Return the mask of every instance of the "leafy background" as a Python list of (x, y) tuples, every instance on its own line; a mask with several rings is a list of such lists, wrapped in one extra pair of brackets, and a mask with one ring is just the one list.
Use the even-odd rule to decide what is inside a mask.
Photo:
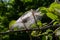
[[(54, 2), (55, 0), (0, 0), (0, 32), (4, 32), (9, 30), (9, 24), (12, 20), (17, 20), (22, 15), (24, 14), (24, 12), (28, 11), (28, 10), (30, 10), (30, 9), (35, 9), (35, 10), (39, 8), (39, 11), (40, 11), (45, 14), (43, 16), (41, 21), (37, 21), (37, 23), (41, 27), (41, 26), (45, 26), (48, 25), (48, 23), (50, 23), (51, 21), (55, 21), (54, 23), (52, 23), (53, 26), (57, 24), (59, 24), (60, 21), (60, 15), (59, 15), (60, 13), (59, 14), (60, 4), (58, 4), (58, 3)], [(50, 33), (50, 32), (57, 32), (57, 31), (54, 31), (52, 30), (50, 28), (44, 31), (40, 31), (40, 32), (39, 31), (32, 31), (32, 32), (26, 33), (26, 32), (17, 32), (17, 33), (10, 33), (10, 34), (6, 34), (6, 35), (0, 35), (0, 37), (2, 40), (29, 40), (30, 39), (30, 40), (59, 40), (60, 38), (59, 36), (56, 36)], [(36, 25), (35, 24), (32, 25), (32, 27), (35, 27)], [(56, 33), (56, 35), (59, 33)], [(45, 35), (46, 33), (47, 35)], [(12, 24), (13, 24), (13, 23)], [(58, 31), (59, 32), (59, 31)]]

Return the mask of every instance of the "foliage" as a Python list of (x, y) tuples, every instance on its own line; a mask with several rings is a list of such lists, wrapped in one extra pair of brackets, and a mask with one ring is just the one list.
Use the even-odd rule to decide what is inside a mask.
[[(15, 20), (17, 20), (20, 16), (23, 15), (24, 12), (26, 12), (27, 10), (30, 10), (30, 9), (36, 9), (39, 8), (39, 11), (41, 11), (42, 14), (43, 14), (42, 20), (41, 20), (37, 22), (37, 25), (39, 25), (39, 27), (45, 27), (45, 26), (48, 26), (49, 23), (54, 20), (54, 23), (52, 24), (53, 26), (60, 23), (60, 12), (59, 11), (60, 11), (60, 4), (58, 4), (59, 3), (53, 2), (54, 0), (10, 0), (7, 2), (2, 0), (0, 1), (0, 32), (8, 31), (9, 30), (9, 26), (10, 26), (15, 23)], [(15, 35), (14, 33), (10, 33), (10, 35), (11, 37), (9, 37), (9, 35), (2, 35), (2, 36), (0, 36), (1, 38), (3, 38), (3, 40), (9, 40), (9, 38), (12, 40), (12, 39), (17, 40), (18, 39), (18, 40), (25, 40), (25, 38), (28, 40), (29, 39), (29, 35), (28, 34), (30, 34), (32, 37), (33, 40), (38, 37), (40, 37), (40, 38), (38, 38), (40, 40), (41, 39), (41, 40), (53, 40), (54, 36), (53, 35), (52, 32), (55, 32), (55, 35), (58, 34), (59, 31), (57, 31), (57, 33), (53, 30), (49, 28), (49, 29), (45, 30), (42, 31), (40, 30), (40, 31), (32, 31), (32, 32), (29, 32), (30, 33), (22, 32), (22, 33), (20, 32), (20, 33), (16, 33)], [(37, 26), (35, 24), (32, 25), (33, 28)], [(59, 36), (59, 39), (60, 39), (60, 36)], [(45, 35), (46, 33), (47, 35)], [(24, 37), (25, 35), (26, 37)], [(17, 35), (17, 34), (19, 34)], [(20, 37), (22, 37), (20, 38)], [(52, 2), (53, 2), (53, 3)], [(13, 21), (12, 21), (13, 20)], [(12, 36), (11, 36), (12, 35)], [(17, 38), (18, 37), (18, 38)], [(27, 38), (26, 38), (27, 37)]]
[[(40, 11), (43, 13), (44, 13), (44, 16), (46, 14), (47, 17), (50, 18), (52, 21), (55, 20), (55, 22), (53, 23), (53, 25), (56, 25), (57, 23), (59, 24), (60, 23), (60, 15), (59, 14), (60, 14), (60, 12), (57, 11), (55, 9), (60, 10), (60, 4), (54, 2), (54, 3), (52, 3), (49, 8), (45, 8), (45, 7), (40, 7)], [(36, 32), (36, 31), (34, 31), (32, 32), (32, 36), (34, 36), (35, 35), (36, 38), (38, 36), (38, 34), (40, 35), (42, 35), (42, 34), (47, 34), (51, 36), (47, 36), (48, 38), (46, 39), (46, 36), (44, 36), (42, 37), (43, 39), (42, 40), (48, 40), (49, 37), (49, 40), (52, 40), (52, 35), (51, 34), (48, 34), (49, 32), (54, 32), (53, 30), (50, 29), (50, 30), (48, 30), (47, 31), (41, 34), (41, 33), (37, 33), (38, 31)], [(56, 35), (59, 35), (60, 30), (58, 30), (55, 32), (56, 33)], [(43, 25), (44, 23), (40, 24)], [(37, 36), (36, 33), (37, 33)], [(58, 13), (57, 12), (58, 12)], [(39, 23), (39, 22), (38, 23)], [(47, 25), (48, 25), (48, 24)], [(45, 26), (45, 25), (44, 25)], [(59, 31), (59, 32), (58, 31)]]
[(9, 28), (13, 25), (14, 25), (16, 21), (14, 20), (12, 20), (9, 24)]

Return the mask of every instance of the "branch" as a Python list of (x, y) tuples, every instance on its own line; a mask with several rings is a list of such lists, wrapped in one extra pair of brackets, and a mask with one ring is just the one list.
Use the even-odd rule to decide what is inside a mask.
[(60, 24), (56, 24), (56, 25), (53, 26), (53, 25), (48, 26), (39, 28), (29, 29), (27, 30), (25, 29), (13, 31), (1, 32), (0, 31), (0, 35), (2, 35), (5, 34), (3, 35), (8, 34), (17, 32), (28, 31), (37, 31), (42, 30), (40, 31), (44, 30), (48, 30), (46, 29), (51, 28), (55, 30), (56, 29), (59, 27), (60, 27)]

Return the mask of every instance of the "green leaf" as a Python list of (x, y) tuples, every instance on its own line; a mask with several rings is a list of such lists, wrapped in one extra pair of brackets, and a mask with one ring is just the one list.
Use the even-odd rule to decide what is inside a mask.
[(42, 23), (43, 22), (39, 21), (38, 20), (37, 25), (39, 25), (39, 27), (42, 27)]
[(37, 37), (41, 35), (40, 33), (42, 32), (36, 31), (32, 31), (31, 35), (35, 37)]
[(55, 2), (51, 4), (49, 8), (49, 11), (54, 12), (54, 8), (56, 8), (60, 9), (60, 4), (59, 4)]
[(58, 23), (58, 22), (57, 21), (52, 24), (55, 25)]
[(9, 28), (16, 23), (15, 19), (14, 21), (13, 19), (9, 24)]
[(13, 4), (15, 0), (9, 0), (9, 3)]
[(53, 31), (49, 29), (45, 31), (48, 32), (48, 33)]
[(54, 10), (56, 11), (54, 13), (59, 16), (60, 19), (60, 9), (55, 8)]
[(32, 0), (20, 0), (23, 2), (32, 2)]
[(58, 20), (58, 16), (52, 13), (46, 13), (47, 16), (53, 20)]
[(19, 30), (16, 26), (14, 29), (15, 30)]
[(44, 36), (46, 35), (42, 36), (42, 40), (46, 40), (46, 36)]
[(45, 7), (40, 7), (39, 10), (43, 13), (47, 13), (48, 11), (49, 10)]
[(2, 39), (5, 39), (10, 38), (8, 37), (10, 36), (6, 35), (2, 37), (4, 38)]
[(31, 26), (32, 28), (36, 28), (36, 24), (32, 24)]
[(48, 35), (49, 40), (52, 40), (52, 36), (50, 35)]

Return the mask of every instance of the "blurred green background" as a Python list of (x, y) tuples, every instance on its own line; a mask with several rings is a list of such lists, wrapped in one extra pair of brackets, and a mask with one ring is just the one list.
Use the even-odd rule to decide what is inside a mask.
[[(47, 7), (48, 8), (52, 2), (53, 3), (55, 0), (0, 0), (0, 32), (5, 32), (5, 31), (9, 30), (9, 24), (12, 20), (16, 20), (27, 11), (31, 9), (35, 9), (36, 10), (37, 8), (39, 8), (39, 7)], [(18, 32), (14, 34), (14, 33), (8, 35), (2, 35), (0, 38), (2, 38), (2, 40), (31, 40), (29, 36), (29, 34), (26, 33), (26, 32), (22, 32), (22, 33), (21, 32)], [(45, 40), (45, 35), (39, 36), (39, 37), (33, 37), (31, 36), (32, 37), (32, 40)], [(50, 34), (48, 35), (49, 38), (48, 38), (48, 40), (55, 40), (54, 38), (56, 37), (52, 37), (53, 35), (52, 36)], [(47, 21), (47, 19), (46, 20), (43, 20), (43, 22), (46, 22)], [(52, 20), (48, 18), (48, 20)], [(53, 38), (53, 39), (52, 38)], [(58, 40), (58, 39), (57, 40)]]

